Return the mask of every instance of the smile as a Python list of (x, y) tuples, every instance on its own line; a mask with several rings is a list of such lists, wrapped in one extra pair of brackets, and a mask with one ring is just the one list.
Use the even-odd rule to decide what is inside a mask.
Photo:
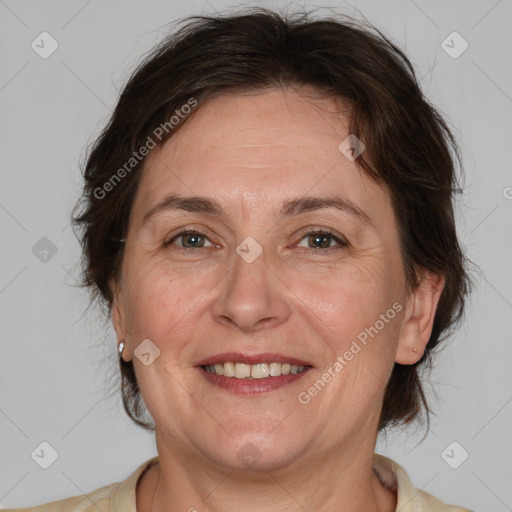
[(274, 391), (303, 378), (313, 367), (310, 361), (304, 360), (288, 355), (271, 352), (257, 353), (223, 352), (206, 358), (196, 362), (196, 368), (204, 379), (215, 386), (239, 395), (255, 395)]
[(300, 366), (289, 363), (283, 363), (277, 362), (250, 364), (227, 362), (201, 366), (209, 373), (237, 379), (261, 379), (269, 377), (278, 377), (282, 375), (297, 374), (302, 372), (307, 368), (304, 365)]

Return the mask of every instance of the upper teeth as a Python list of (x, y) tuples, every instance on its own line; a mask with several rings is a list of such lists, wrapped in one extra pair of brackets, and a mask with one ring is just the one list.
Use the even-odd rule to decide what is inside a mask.
[(249, 378), (258, 379), (271, 376), (271, 377), (290, 374), (295, 374), (303, 371), (306, 366), (299, 366), (286, 363), (259, 363), (254, 365), (241, 363), (226, 362), (213, 365), (205, 365), (204, 367), (208, 372), (228, 377), (243, 378)]

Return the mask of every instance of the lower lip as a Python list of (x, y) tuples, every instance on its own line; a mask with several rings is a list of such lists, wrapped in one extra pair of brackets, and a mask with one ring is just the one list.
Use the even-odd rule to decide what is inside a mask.
[(267, 377), (259, 379), (241, 379), (233, 377), (227, 377), (207, 372), (204, 368), (198, 366), (198, 369), (205, 379), (213, 384), (237, 394), (245, 395), (258, 394), (264, 393), (276, 390), (286, 385), (296, 381), (306, 374), (311, 368), (310, 366), (300, 373), (284, 375), (273, 377)]

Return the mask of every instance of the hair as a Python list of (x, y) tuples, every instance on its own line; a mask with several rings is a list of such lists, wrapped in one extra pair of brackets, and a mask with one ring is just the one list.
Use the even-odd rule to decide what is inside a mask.
[[(192, 16), (180, 21), (185, 25), (169, 35), (147, 54), (131, 75), (104, 130), (89, 148), (85, 165), (83, 194), (74, 209), (81, 207), (80, 215), (72, 216), (73, 225), (81, 228), (82, 266), (80, 286), (90, 288), (91, 300), (97, 300), (111, 316), (114, 297), (111, 284), (119, 279), (130, 213), (145, 161), (137, 152), (156, 137), (160, 146), (192, 117), (193, 113), (168, 130), (172, 117), (187, 111), (184, 106), (196, 100), (199, 109), (204, 100), (223, 93), (249, 93), (277, 87), (312, 88), (324, 96), (342, 99), (350, 104), (349, 129), (367, 148), (356, 160), (366, 174), (389, 191), (398, 226), (406, 282), (411, 290), (419, 285), (419, 273), (426, 271), (444, 276), (445, 284), (435, 315), (431, 336), (421, 360), (411, 366), (395, 363), (385, 391), (378, 429), (408, 424), (426, 414), (428, 422), (430, 409), (421, 382), (423, 370), (432, 369), (432, 355), (438, 344), (452, 334), (463, 315), (465, 299), (470, 290), (468, 262), (458, 243), (454, 215), (454, 195), (461, 192), (457, 170), (462, 168), (459, 147), (442, 116), (423, 94), (412, 65), (404, 53), (375, 27), (346, 16), (314, 19), (310, 12), (283, 14), (261, 8), (253, 8), (237, 14), (210, 16)], [(125, 411), (135, 423), (150, 431), (155, 425), (143, 420), (141, 397), (133, 364), (119, 357), (122, 399)]]

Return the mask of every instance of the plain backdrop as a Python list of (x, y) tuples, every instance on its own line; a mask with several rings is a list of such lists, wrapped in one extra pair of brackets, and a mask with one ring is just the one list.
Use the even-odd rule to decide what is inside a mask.
[[(141, 56), (169, 32), (166, 24), (189, 14), (212, 14), (249, 5), (275, 7), (274, 3), (231, 4), (220, 0), (190, 0), (186, 5), (176, 0), (46, 1), (0, 0), (0, 130), (1, 152), (0, 223), (2, 246), (0, 261), (1, 360), (0, 364), (0, 507), (30, 506), (89, 492), (106, 484), (126, 479), (142, 462), (157, 454), (153, 436), (131, 423), (112, 387), (117, 370), (115, 334), (95, 309), (84, 315), (88, 302), (87, 292), (75, 286), (79, 270), (80, 246), (69, 224), (71, 211), (82, 190), (80, 167), (85, 149), (103, 129), (123, 85)], [(393, 458), (407, 470), (416, 486), (444, 500), (476, 510), (512, 511), (512, 442), (510, 437), (512, 414), (512, 289), (511, 264), (512, 177), (510, 163), (512, 136), (511, 0), (412, 1), (355, 0), (351, 3), (325, 2), (318, 14), (342, 13), (367, 18), (407, 52), (413, 62), (426, 94), (445, 116), (460, 143), (466, 172), (465, 191), (456, 210), (462, 244), (481, 272), (462, 327), (448, 343), (431, 376), (431, 402), (437, 413), (425, 440), (423, 429), (413, 428), (379, 438), (377, 451)], [(57, 451), (58, 459), (47, 469), (42, 469), (30, 455), (45, 441)], [(31, 45), (45, 36), (45, 52), (58, 43), (57, 49), (45, 59)]]

